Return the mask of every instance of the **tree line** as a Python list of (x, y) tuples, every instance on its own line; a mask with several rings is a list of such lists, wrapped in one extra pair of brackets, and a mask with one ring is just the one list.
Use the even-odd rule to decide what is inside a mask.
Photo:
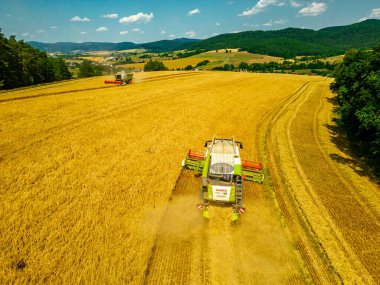
[(333, 74), (335, 81), (331, 84), (330, 88), (337, 93), (339, 119), (337, 121), (338, 125), (347, 135), (347, 136), (354, 144), (362, 154), (372, 158), (375, 162), (377, 167), (380, 167), (380, 42), (370, 51), (360, 51), (355, 49), (348, 51), (345, 55), (342, 63), (337, 66)]
[(101, 76), (106, 71), (107, 67), (102, 66), (98, 65), (94, 65), (91, 61), (84, 59), (86, 60), (83, 60), (81, 64), (80, 64), (78, 76), (80, 78), (96, 76)]
[[(254, 72), (269, 72), (291, 70), (293, 73), (297, 70), (301, 70), (310, 69), (322, 75), (326, 75), (330, 73), (330, 72), (334, 70), (335, 64), (327, 62), (323, 62), (319, 60), (317, 60), (307, 63), (303, 62), (299, 63), (290, 61), (285, 61), (282, 63), (275, 62), (261, 63), (255, 63), (249, 64), (245, 62), (240, 62), (240, 64), (236, 66), (232, 64), (225, 64), (224, 66), (214, 67), (213, 70), (230, 71), (237, 70), (244, 70)], [(319, 70), (327, 70), (324, 72)]]
[(164, 71), (169, 69), (164, 65), (162, 61), (153, 60), (155, 61), (150, 60), (149, 62), (144, 65), (144, 71)]
[(63, 59), (59, 58), (52, 58), (47, 56), (46, 52), (42, 52), (32, 47), (23, 41), (17, 41), (15, 36), (10, 36), (8, 40), (2, 33), (0, 28), (0, 89), (9, 89), (60, 80), (70, 79), (72, 75), (68, 70)]

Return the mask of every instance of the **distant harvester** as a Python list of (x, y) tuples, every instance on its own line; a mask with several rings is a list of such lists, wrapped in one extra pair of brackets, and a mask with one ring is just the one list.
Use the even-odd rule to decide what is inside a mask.
[(129, 84), (132, 82), (133, 78), (133, 73), (125, 73), (125, 71), (122, 71), (115, 74), (115, 80), (105, 80), (104, 83), (109, 84), (113, 84), (124, 85)]

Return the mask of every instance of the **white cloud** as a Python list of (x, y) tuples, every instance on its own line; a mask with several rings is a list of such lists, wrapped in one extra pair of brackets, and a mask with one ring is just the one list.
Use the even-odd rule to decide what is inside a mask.
[(185, 32), (185, 35), (190, 38), (194, 38), (196, 35), (197, 34), (193, 31), (188, 31), (190, 32)]
[(141, 22), (146, 23), (150, 22), (154, 17), (153, 13), (147, 14), (145, 14), (141, 12), (137, 13), (137, 14), (126, 17), (121, 18), (118, 23), (127, 24)]
[(59, 27), (55, 26), (51, 26), (48, 28), (53, 29), (57, 29)]
[(38, 30), (36, 32), (40, 34), (46, 32), (42, 29)]
[(263, 26), (268, 27), (275, 25), (282, 25), (287, 23), (289, 21), (285, 19), (280, 19), (278, 20), (274, 20), (276, 21), (270, 20), (270, 21), (265, 23), (264, 25), (263, 23)]
[(237, 15), (240, 16), (250, 16), (256, 14), (257, 14), (262, 11), (260, 10), (262, 9), (258, 9), (254, 7), (251, 7), (253, 8), (244, 11), (240, 14)]
[(86, 17), (80, 18), (82, 17), (76, 16), (70, 19), (72, 20), (69, 21), (76, 22), (90, 22), (90, 19)]
[(166, 31), (162, 30), (160, 34), (166, 34)]
[(380, 19), (380, 8), (376, 8), (371, 10), (371, 14), (369, 16), (361, 18), (359, 21), (363, 21), (371, 18), (374, 19)]
[(103, 32), (108, 31), (108, 28), (104, 27), (100, 27), (95, 30), (98, 32)]
[(139, 28), (136, 28), (132, 29), (132, 32), (144, 34), (144, 31)]
[(302, 6), (302, 4), (296, 1), (292, 0), (289, 1), (291, 6), (297, 8), (301, 6)]
[(25, 37), (34, 38), (35, 36), (33, 34), (27, 33), (23, 33), (22, 36)]
[(215, 36), (219, 35), (219, 33), (212, 33), (211, 36)]
[(274, 20), (276, 21), (271, 20), (263, 24), (262, 26), (267, 26), (267, 27), (275, 25), (281, 25), (286, 23), (288, 21), (285, 19), (280, 19), (278, 20)]
[(218, 22), (217, 21), (216, 26), (220, 26), (220, 23)]
[(380, 8), (375, 8), (374, 10), (373, 8), (369, 17), (372, 18), (380, 18)]
[(170, 33), (169, 38), (175, 38), (177, 36), (173, 34), (171, 34)]
[(102, 15), (103, 18), (114, 19), (116, 19), (120, 16), (116, 13), (111, 13), (113, 14), (108, 14)]
[(241, 14), (238, 14), (238, 16), (251, 16), (257, 14), (261, 12), (267, 7), (272, 5), (276, 5), (283, 3), (278, 0), (260, 0), (255, 6), (242, 12)]
[(287, 23), (287, 20), (285, 19), (278, 19), (280, 20), (275, 20), (274, 23), (277, 24), (283, 24)]
[(258, 28), (260, 25), (256, 24), (254, 24), (244, 23), (243, 26), (244, 27)]
[(308, 6), (304, 8), (301, 9), (298, 14), (302, 16), (316, 16), (321, 14), (327, 10), (327, 6), (326, 3), (322, 3), (313, 2)]
[(192, 16), (193, 15), (198, 14), (202, 11), (201, 10), (197, 8), (188, 12), (188, 16)]
[(242, 31), (236, 30), (234, 31), (230, 32), (232, 33), (240, 33)]
[(234, 1), (229, 1), (228, 4), (232, 5), (233, 3), (234, 5)]
[(83, 34), (81, 35), (87, 34), (87, 32), (83, 31), (79, 33)]
[(125, 35), (129, 33), (128, 31), (120, 31), (119, 34), (121, 35)]

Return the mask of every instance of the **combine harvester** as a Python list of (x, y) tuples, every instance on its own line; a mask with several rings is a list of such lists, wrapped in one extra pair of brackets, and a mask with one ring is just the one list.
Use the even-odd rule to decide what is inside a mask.
[(210, 218), (208, 206), (212, 203), (232, 204), (233, 210), (230, 220), (236, 221), (245, 210), (243, 206), (243, 180), (262, 183), (264, 179), (262, 163), (245, 160), (241, 160), (239, 150), (239, 146), (242, 150), (243, 146), (242, 143), (234, 140), (233, 138), (214, 138), (210, 141), (206, 141), (204, 152), (191, 150), (187, 154), (186, 159), (181, 162), (184, 168), (202, 172), (202, 179), (201, 198), (204, 202), (197, 207), (203, 212), (203, 217)]
[(122, 85), (131, 84), (133, 77), (133, 73), (126, 73), (123, 71), (121, 72), (117, 72), (119, 73), (115, 74), (115, 80), (105, 80), (104, 83), (107, 84), (115, 84)]

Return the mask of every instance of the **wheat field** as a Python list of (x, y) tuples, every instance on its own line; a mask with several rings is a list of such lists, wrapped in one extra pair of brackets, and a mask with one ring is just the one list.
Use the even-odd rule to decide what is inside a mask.
[[(210, 61), (215, 60), (211, 57), (188, 57), (186, 58), (177, 59), (171, 60), (162, 60), (163, 64), (170, 70), (180, 68), (184, 68), (189, 65), (191, 65), (194, 67), (200, 62), (204, 60), (208, 60)], [(119, 66), (124, 68), (139, 69), (143, 69), (146, 63), (131, 63), (129, 64), (119, 65)]]
[[(261, 284), (350, 283), (375, 284), (379, 282), (379, 198), (377, 185), (365, 176), (358, 175), (351, 166), (331, 159), (333, 154), (348, 158), (331, 140), (332, 135), (326, 125), (331, 124), (333, 107), (328, 99), (333, 96), (328, 90), (329, 81), (320, 77), (290, 75), (216, 72), (151, 72), (136, 74), (133, 84), (125, 86), (103, 85), (104, 77), (62, 82), (0, 93), (0, 188), (0, 284), (7, 284)], [(243, 158), (263, 161), (266, 171), (266, 179), (263, 185), (246, 183), (246, 206), (248, 210), (236, 226), (229, 223), (227, 208), (211, 208), (212, 220), (206, 224), (194, 206), (198, 200), (200, 180), (190, 172), (181, 170), (181, 161), (189, 148), (201, 149), (204, 142), (214, 135), (233, 136), (244, 142)]]

